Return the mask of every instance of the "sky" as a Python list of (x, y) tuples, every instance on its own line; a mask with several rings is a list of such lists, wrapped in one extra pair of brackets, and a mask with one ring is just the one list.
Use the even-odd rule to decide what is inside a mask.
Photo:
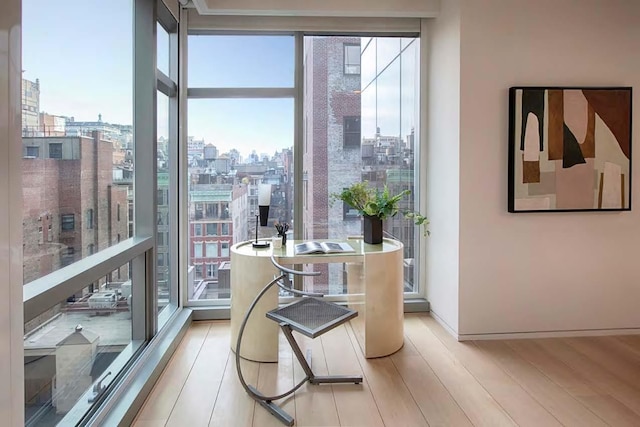
[[(96, 121), (101, 113), (103, 121), (115, 124), (132, 124), (132, 86), (133, 64), (132, 0), (23, 0), (23, 77), (29, 80), (40, 80), (41, 110), (51, 114), (73, 117), (79, 121)], [(189, 88), (204, 87), (293, 87), (294, 73), (294, 36), (189, 36), (188, 84)], [(244, 157), (253, 151), (269, 154), (293, 146), (293, 99), (191, 99), (188, 105), (188, 135), (216, 145), (221, 153), (236, 147)], [(413, 126), (417, 99), (414, 95), (417, 41), (403, 54), (401, 69), (398, 51), (411, 43), (411, 39), (380, 38), (369, 44), (362, 57), (362, 115), (363, 137), (372, 137), (376, 127), (380, 127), (383, 135), (407, 136)], [(158, 26), (158, 67), (166, 73), (168, 61), (168, 35)], [(158, 98), (158, 136), (167, 136), (168, 99), (160, 94)], [(369, 38), (363, 38), (362, 45), (367, 45)], [(369, 84), (377, 76), (377, 81)]]

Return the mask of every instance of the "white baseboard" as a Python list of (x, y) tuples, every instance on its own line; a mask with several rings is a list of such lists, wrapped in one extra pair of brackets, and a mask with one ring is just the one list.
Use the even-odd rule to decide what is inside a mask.
[(478, 334), (459, 334), (444, 321), (433, 309), (430, 313), (433, 319), (437, 322), (450, 334), (459, 341), (482, 340), (520, 339), (550, 338), (571, 337), (598, 336), (621, 335), (640, 335), (640, 328), (595, 329), (573, 330), (543, 331), (519, 332), (494, 333)]
[(548, 338), (573, 337), (596, 336), (619, 335), (635, 335), (640, 334), (640, 328), (623, 328), (619, 329), (597, 329), (575, 330), (545, 331), (520, 332), (504, 333), (472, 334), (458, 334), (458, 341), (479, 340), (519, 339)]

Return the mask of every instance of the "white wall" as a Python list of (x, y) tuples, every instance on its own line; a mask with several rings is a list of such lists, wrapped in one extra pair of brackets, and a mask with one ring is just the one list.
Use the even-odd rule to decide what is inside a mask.
[[(638, 89), (640, 85), (640, 2), (621, 0), (463, 0), (461, 19), (460, 74), (460, 208), (459, 335), (521, 332), (640, 328), (640, 261), (638, 257), (640, 242), (640, 173), (635, 172), (632, 185), (633, 211), (614, 213), (507, 213), (508, 87), (516, 85), (635, 86), (634, 104), (638, 105)], [(448, 165), (438, 165), (434, 179), (450, 178), (451, 172), (442, 170), (459, 166), (451, 160)], [(433, 215), (433, 251), (442, 227)], [(640, 143), (640, 126), (633, 128), (633, 142)], [(640, 123), (637, 107), (633, 115), (633, 123)], [(640, 164), (637, 148), (633, 154), (636, 164)], [(432, 207), (438, 193), (430, 195)], [(437, 287), (446, 288), (448, 284), (438, 283)], [(432, 109), (441, 107), (438, 103), (430, 105)], [(431, 183), (431, 190), (441, 184)]]
[(0, 403), (0, 424), (12, 426), (24, 425), (23, 347), (22, 240), (22, 227), (16, 225), (22, 224), (21, 143), (21, 0), (3, 0), (0, 6), (0, 270), (2, 277), (0, 284), (0, 324)]
[(431, 306), (431, 312), (454, 331), (458, 330), (459, 217), (460, 211), (459, 195), (459, 167), (460, 81), (460, 0), (443, 1), (440, 17), (427, 23), (427, 56), (428, 60), (427, 73), (427, 133), (428, 143), (426, 152), (427, 188), (427, 214), (431, 223), (431, 235), (427, 240), (427, 265), (423, 270), (427, 275), (427, 296)]

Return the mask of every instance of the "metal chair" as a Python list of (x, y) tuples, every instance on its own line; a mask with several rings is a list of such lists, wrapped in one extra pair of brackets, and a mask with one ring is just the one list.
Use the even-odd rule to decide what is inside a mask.
[[(320, 299), (324, 294), (299, 291), (285, 285), (284, 281), (288, 279), (289, 274), (305, 276), (319, 276), (321, 272), (309, 272), (290, 269), (279, 264), (272, 255), (271, 261), (280, 273), (260, 291), (249, 307), (240, 326), (235, 351), (237, 373), (240, 381), (246, 392), (263, 407), (286, 425), (290, 426), (294, 425), (294, 419), (273, 401), (282, 399), (292, 394), (307, 382), (312, 384), (333, 383), (351, 383), (358, 384), (362, 382), (362, 376), (318, 376), (314, 374), (310, 366), (310, 359), (305, 358), (291, 331), (296, 331), (310, 338), (315, 338), (357, 316), (357, 311)], [(266, 317), (279, 323), (282, 330), (305, 374), (305, 378), (286, 392), (273, 396), (267, 396), (263, 394), (254, 387), (246, 383), (242, 373), (240, 361), (240, 352), (243, 333), (250, 315), (260, 299), (275, 284), (284, 290), (302, 298), (286, 306), (272, 310), (266, 313)]]

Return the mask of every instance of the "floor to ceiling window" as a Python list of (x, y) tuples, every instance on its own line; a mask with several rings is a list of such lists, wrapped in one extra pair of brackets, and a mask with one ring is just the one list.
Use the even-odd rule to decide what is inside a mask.
[(178, 249), (178, 214), (177, 183), (178, 145), (178, 28), (177, 21), (162, 2), (158, 2), (158, 21), (156, 25), (157, 77), (157, 137), (156, 163), (157, 171), (157, 193), (156, 246), (157, 250), (156, 263), (156, 296), (159, 325), (164, 324), (173, 310), (178, 306), (178, 295), (176, 287), (170, 284), (177, 283), (178, 271), (177, 257)]
[[(230, 296), (229, 279), (230, 247), (235, 243), (255, 238), (257, 232), (260, 238), (276, 234), (274, 222), (293, 223), (294, 73), (294, 38), (290, 35), (249, 36), (245, 35), (189, 35), (188, 50), (189, 68), (188, 139), (188, 206), (189, 232), (188, 236), (189, 262), (194, 268), (194, 278), (188, 289), (188, 300), (209, 304), (213, 301), (227, 301)], [(258, 184), (271, 184), (271, 201), (268, 225), (264, 227), (257, 226), (256, 217), (258, 210)]]
[[(405, 189), (412, 191), (412, 197), (402, 201), (401, 210), (413, 210), (416, 202), (417, 150), (416, 125), (418, 121), (417, 95), (418, 57), (418, 39), (413, 37), (305, 36), (304, 41), (304, 153), (302, 166), (304, 179), (303, 216), (303, 239), (339, 238), (362, 234), (361, 217), (342, 203), (332, 203), (328, 195), (336, 193), (358, 181), (368, 181), (370, 186), (381, 189), (386, 185), (394, 195)], [(386, 235), (404, 243), (405, 292), (418, 292), (415, 266), (417, 231), (411, 222), (399, 215), (384, 222)], [(313, 280), (314, 289), (336, 295), (348, 292), (343, 265), (326, 265), (313, 268), (323, 271), (323, 275)]]
[[(229, 252), (221, 247), (255, 238), (259, 183), (272, 183), (272, 200), (268, 227), (258, 227), (259, 238), (275, 235), (274, 221), (288, 222), (297, 239), (341, 238), (362, 233), (362, 218), (341, 204), (332, 203), (330, 195), (357, 181), (366, 180), (375, 188), (389, 187), (394, 194), (408, 188), (413, 196), (403, 201), (402, 209), (412, 210), (418, 207), (418, 108), (419, 42), (417, 36), (386, 35), (378, 37), (311, 35), (293, 32), (289, 35), (208, 34), (200, 30), (189, 36), (189, 97), (188, 108), (189, 262), (195, 272), (188, 294), (192, 304), (229, 303)], [(385, 222), (386, 235), (404, 242), (405, 291), (413, 295), (418, 292), (416, 260), (420, 230), (400, 215)], [(314, 289), (339, 297), (347, 293), (345, 271), (342, 265), (315, 265), (323, 274), (304, 283)], [(298, 86), (294, 85), (295, 69), (301, 70)], [(296, 140), (294, 128), (302, 130)], [(297, 117), (296, 105), (300, 106), (302, 113)], [(222, 232), (223, 223), (227, 227), (228, 235)], [(295, 182), (296, 173), (302, 181)]]
[[(134, 97), (134, 10), (144, 4), (146, 17), (152, 19), (155, 8), (150, 0), (115, 0), (107, 2), (72, 0), (51, 3), (32, 0), (22, 0), (22, 152), (24, 319), (24, 381), (25, 423), (30, 426), (75, 425), (82, 422), (96, 410), (119, 380), (122, 373), (157, 330), (156, 323), (147, 321), (154, 300), (161, 307), (163, 291), (155, 289), (148, 283), (153, 276), (146, 266), (155, 252), (153, 234), (147, 231), (156, 227), (155, 215), (136, 220), (133, 213), (140, 208), (139, 198), (157, 189), (155, 173), (135, 175), (140, 153), (153, 151), (151, 131), (142, 138), (136, 138)], [(154, 50), (153, 46), (135, 59), (138, 64), (146, 64), (153, 71)], [(175, 118), (165, 115), (163, 126), (172, 129)], [(167, 250), (161, 266), (167, 266), (172, 254)], [(148, 108), (152, 122), (155, 127), (155, 108)], [(154, 34), (150, 25), (146, 34)]]

